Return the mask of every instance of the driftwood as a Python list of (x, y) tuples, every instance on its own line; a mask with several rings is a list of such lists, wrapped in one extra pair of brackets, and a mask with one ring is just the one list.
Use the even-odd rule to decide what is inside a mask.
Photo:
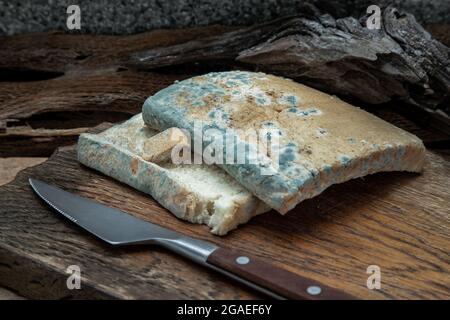
[(144, 34), (129, 36), (109, 36), (71, 35), (59, 33), (42, 33), (0, 38), (0, 157), (19, 156), (50, 156), (58, 146), (74, 143), (80, 133), (103, 122), (116, 122), (124, 120), (139, 112), (145, 98), (177, 80), (205, 71), (199, 68), (161, 72), (138, 72), (122, 67), (124, 60), (131, 52), (153, 46), (170, 45), (224, 32), (225, 27), (211, 27), (195, 29), (174, 31), (156, 31)]
[(420, 108), (434, 113), (444, 122), (444, 126), (450, 126), (449, 118), (450, 110), (450, 49), (431, 37), (416, 21), (412, 15), (400, 12), (391, 6), (382, 11), (382, 27), (378, 30), (369, 30), (365, 24), (367, 17), (357, 20), (352, 17), (336, 19), (327, 14), (322, 14), (312, 6), (309, 10), (300, 16), (282, 18), (272, 22), (233, 31), (218, 36), (199, 39), (174, 46), (155, 48), (131, 55), (129, 65), (144, 69), (152, 69), (164, 66), (192, 62), (222, 59), (234, 59), (239, 62), (254, 66), (259, 70), (289, 77), (324, 91), (371, 104), (380, 104), (393, 101)]

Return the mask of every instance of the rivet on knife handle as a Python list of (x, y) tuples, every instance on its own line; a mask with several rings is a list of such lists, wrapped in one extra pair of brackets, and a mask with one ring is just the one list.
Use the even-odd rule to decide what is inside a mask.
[(218, 248), (210, 254), (207, 259), (207, 263), (214, 265), (250, 282), (254, 283), (266, 289), (274, 292), (288, 299), (296, 299), (309, 300), (326, 299), (343, 300), (355, 299), (354, 297), (336, 289), (329, 287), (310, 279), (305, 278), (301, 276), (266, 262), (260, 259), (238, 253), (232, 250), (222, 248)]

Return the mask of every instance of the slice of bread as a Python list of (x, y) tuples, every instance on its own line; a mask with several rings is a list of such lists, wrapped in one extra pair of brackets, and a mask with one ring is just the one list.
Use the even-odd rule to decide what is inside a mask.
[[(384, 121), (369, 113), (348, 104), (335, 97), (321, 92), (287, 79), (261, 73), (233, 71), (232, 72), (212, 73), (178, 82), (160, 91), (146, 100), (143, 107), (143, 119), (148, 126), (157, 130), (163, 130), (173, 127), (185, 129), (193, 136), (195, 122), (201, 119), (203, 132), (214, 127), (225, 137), (225, 130), (233, 130), (239, 138), (238, 130), (273, 128), (281, 134), (278, 157), (258, 164), (233, 164), (227, 163), (217, 164), (249, 190), (271, 207), (284, 214), (301, 201), (315, 196), (331, 185), (380, 171), (405, 171), (418, 172), (422, 170), (425, 157), (425, 149), (421, 140), (415, 136)], [(242, 136), (240, 142), (250, 149), (258, 148), (252, 142), (246, 142)], [(263, 169), (273, 174), (262, 173)]]
[[(173, 165), (167, 153), (167, 149), (164, 144), (173, 145), (174, 135), (176, 141), (183, 142), (184, 138), (172, 130), (160, 134), (144, 125), (141, 113), (122, 124), (114, 126), (98, 134), (81, 134), (78, 143), (78, 158), (80, 162), (103, 173), (150, 195), (163, 206), (179, 218), (195, 223), (207, 224), (211, 228), (211, 232), (218, 235), (223, 235), (256, 215), (271, 209), (248, 191), (222, 170), (215, 166), (201, 165)], [(147, 162), (143, 157), (150, 159), (158, 159), (159, 163)], [(157, 146), (162, 148), (151, 148), (152, 143)]]

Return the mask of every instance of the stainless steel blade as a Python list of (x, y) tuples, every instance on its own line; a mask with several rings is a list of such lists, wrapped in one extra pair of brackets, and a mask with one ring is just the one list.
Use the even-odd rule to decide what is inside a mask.
[(194, 260), (199, 263), (205, 264), (207, 258), (211, 252), (218, 248), (215, 244), (192, 238), (149, 222), (136, 218), (131, 215), (117, 209), (112, 208), (91, 200), (68, 192), (38, 180), (30, 178), (29, 183), (38, 196), (57, 211), (70, 220), (101, 239), (113, 245), (158, 244), (189, 258)]

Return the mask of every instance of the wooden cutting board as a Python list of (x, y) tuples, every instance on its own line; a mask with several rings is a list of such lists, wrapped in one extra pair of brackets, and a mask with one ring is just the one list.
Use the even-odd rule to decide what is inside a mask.
[[(30, 177), (38, 178), (73, 192), (126, 211), (141, 218), (184, 233), (258, 256), (300, 274), (345, 291), (359, 298), (382, 299), (450, 299), (450, 153), (428, 151), (425, 171), (422, 175), (403, 173), (382, 173), (331, 187), (318, 197), (303, 202), (285, 216), (272, 212), (260, 216), (224, 237), (211, 235), (206, 226), (195, 225), (179, 220), (162, 208), (149, 196), (83, 166), (76, 161), (75, 146), (61, 148), (45, 163), (21, 172), (14, 181), (0, 188), (0, 283), (30, 298), (180, 298), (232, 299), (261, 298), (256, 293), (158, 247), (147, 246), (116, 248), (106, 245), (49, 209), (31, 190), (26, 179)], [(81, 269), (82, 281), (80, 290), (68, 290), (66, 286), (67, 268), (71, 265), (78, 265)], [(369, 290), (366, 285), (369, 275), (365, 272), (370, 265), (378, 265), (381, 271), (381, 290)]]

